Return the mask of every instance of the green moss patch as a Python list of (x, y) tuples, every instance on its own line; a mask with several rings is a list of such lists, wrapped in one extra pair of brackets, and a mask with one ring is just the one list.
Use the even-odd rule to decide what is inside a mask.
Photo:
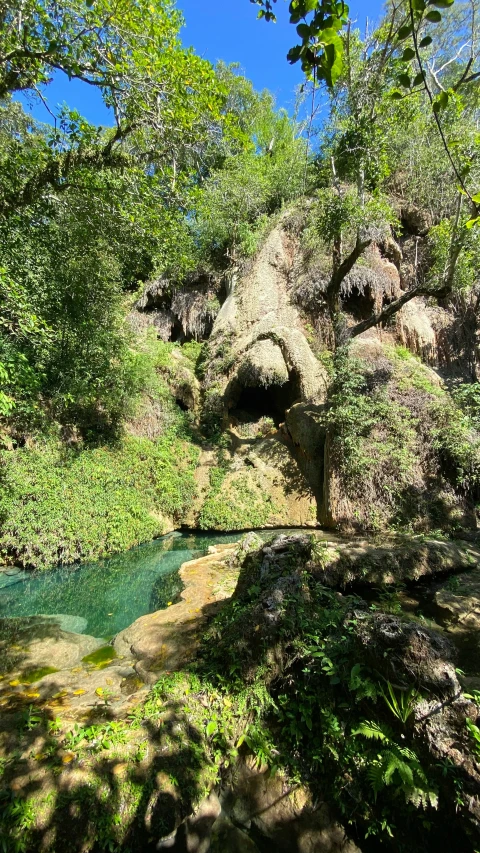
[(21, 675), (21, 679), (23, 683), (30, 684), (34, 683), (41, 680), (45, 676), (55, 673), (59, 671), (56, 667), (44, 667), (30, 670)]
[(256, 482), (250, 471), (240, 473), (234, 477), (226, 477), (225, 471), (221, 469), (212, 470), (210, 481), (210, 489), (202, 509), (199, 519), (199, 528), (207, 530), (239, 530), (261, 528), (267, 525), (271, 516), (275, 514), (277, 510), (270, 495), (263, 491), (260, 484)]
[(114, 647), (110, 645), (106, 645), (87, 655), (82, 658), (82, 662), (93, 665), (99, 668), (108, 664), (117, 657)]

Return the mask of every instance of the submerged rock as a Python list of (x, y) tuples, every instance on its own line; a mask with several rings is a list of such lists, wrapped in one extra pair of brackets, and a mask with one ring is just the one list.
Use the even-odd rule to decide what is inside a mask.
[(54, 617), (32, 616), (34, 617), (13, 617), (6, 619), (0, 619), (0, 665), (2, 673), (15, 674), (45, 667), (54, 667), (58, 670), (65, 670), (77, 666), (82, 658), (95, 650), (102, 645), (103, 641), (87, 635), (65, 631)]
[(77, 615), (69, 614), (39, 614), (39, 618), (50, 620), (58, 625), (63, 631), (72, 633), (81, 634), (85, 633), (89, 621), (85, 618)]
[(30, 576), (29, 573), (16, 567), (0, 567), (0, 590), (22, 582), (28, 580)]

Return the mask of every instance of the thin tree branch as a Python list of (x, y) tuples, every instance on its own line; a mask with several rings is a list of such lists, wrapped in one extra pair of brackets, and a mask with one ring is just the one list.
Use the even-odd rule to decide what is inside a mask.
[(353, 249), (350, 253), (333, 273), (327, 288), (327, 295), (339, 292), (342, 283), (357, 261), (372, 242), (371, 238), (362, 241), (358, 236), (355, 245)]
[(392, 302), (381, 311), (376, 314), (372, 314), (369, 318), (359, 323), (349, 330), (349, 337), (352, 338), (357, 336), (371, 328), (384, 322), (393, 316), (406, 304), (415, 297), (430, 292), (423, 285), (419, 285), (405, 293), (400, 297)]
[(415, 54), (419, 69), (423, 77), (425, 87), (430, 103), (434, 117), (442, 142), (444, 148), (455, 175), (462, 189), (478, 213), (478, 209), (469, 192), (462, 177), (452, 156), (437, 112), (434, 109), (434, 99), (430, 88), (427, 82), (427, 76), (423, 67), (418, 45), (417, 32), (415, 26), (415, 21), (412, 3), (412, 0), (409, 0), (409, 8)]

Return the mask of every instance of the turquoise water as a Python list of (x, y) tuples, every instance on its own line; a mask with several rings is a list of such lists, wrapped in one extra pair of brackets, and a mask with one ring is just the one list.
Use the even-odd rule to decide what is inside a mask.
[(206, 553), (209, 545), (238, 541), (239, 534), (196, 535), (175, 533), (104, 560), (93, 563), (59, 568), (43, 573), (22, 573), (0, 576), (0, 617), (47, 615), (61, 616), (60, 624), (66, 630), (102, 637), (111, 637), (143, 615), (165, 607), (178, 599), (183, 586), (177, 572), (183, 562)]

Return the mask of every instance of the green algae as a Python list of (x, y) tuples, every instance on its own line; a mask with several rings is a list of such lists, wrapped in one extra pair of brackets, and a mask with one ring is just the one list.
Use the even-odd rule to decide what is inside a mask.
[(59, 671), (57, 668), (48, 666), (30, 670), (22, 674), (21, 679), (22, 683), (28, 684), (32, 684), (40, 680), (44, 677), (51, 674), (55, 673)]
[(110, 645), (106, 645), (87, 655), (82, 658), (82, 662), (84, 663), (93, 665), (99, 668), (106, 666), (117, 657), (115, 649)]

